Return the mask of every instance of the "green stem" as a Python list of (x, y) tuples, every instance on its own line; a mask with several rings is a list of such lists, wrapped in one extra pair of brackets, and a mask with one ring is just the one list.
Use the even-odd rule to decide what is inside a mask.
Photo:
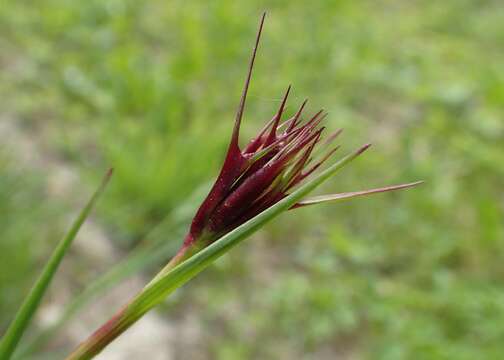
[(124, 306), (104, 324), (99, 328), (75, 349), (65, 360), (78, 360), (91, 359), (104, 349), (107, 345), (120, 335), (145, 314), (149, 310), (141, 311), (136, 310), (135, 304), (142, 299), (142, 295), (145, 290), (160, 277), (166, 274), (177, 265), (181, 263), (200, 250), (200, 246), (183, 246), (161, 271), (128, 303)]
[(11, 324), (7, 330), (0, 343), (0, 360), (6, 360), (10, 359), (25, 330), (29, 324), (61, 262), (76, 235), (100, 196), (103, 192), (112, 174), (112, 169), (110, 169), (105, 176), (101, 184), (81, 212), (64, 238), (60, 241), (43, 269), (41, 274), (25, 299)]

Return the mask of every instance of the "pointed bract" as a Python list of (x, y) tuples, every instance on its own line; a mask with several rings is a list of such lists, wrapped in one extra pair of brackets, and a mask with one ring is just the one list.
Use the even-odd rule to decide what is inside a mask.
[(332, 194), (317, 196), (305, 199), (291, 208), (296, 208), (311, 205), (332, 201), (339, 201), (353, 198), (363, 196), (374, 194), (387, 192), (396, 190), (409, 188), (420, 185), (424, 181), (419, 181), (411, 183), (403, 184), (371, 189), (360, 191), (340, 193), (336, 194)]

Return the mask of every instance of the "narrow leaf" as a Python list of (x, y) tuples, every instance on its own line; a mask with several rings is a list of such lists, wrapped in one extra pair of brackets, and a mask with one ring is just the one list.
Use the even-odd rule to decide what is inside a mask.
[(396, 185), (366, 190), (342, 193), (317, 196), (305, 199), (297, 203), (293, 208), (303, 207), (304, 206), (316, 204), (331, 201), (339, 201), (372, 194), (380, 193), (402, 189), (409, 188), (419, 185), (423, 183), (423, 181), (416, 181), (416, 182), (398, 185)]
[(16, 347), (39, 305), (55, 273), (68, 249), (78, 232), (81, 226), (89, 214), (98, 199), (103, 192), (112, 174), (112, 169), (109, 169), (98, 188), (72, 225), (65, 237), (60, 241), (42, 271), (41, 274), (31, 289), (4, 335), (0, 343), (0, 360), (7, 360), (11, 357)]

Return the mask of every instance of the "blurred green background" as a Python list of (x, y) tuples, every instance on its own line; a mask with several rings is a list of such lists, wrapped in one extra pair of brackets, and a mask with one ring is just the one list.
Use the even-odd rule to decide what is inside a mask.
[[(391, 1), (233, 1), (21, 0), (0, 5), (0, 331), (4, 329), (37, 272), (80, 205), (110, 164), (116, 173), (91, 222), (104, 237), (96, 239), (96, 231), (83, 232), (45, 305), (59, 317), (69, 301), (91, 285), (97, 296), (123, 279), (120, 274), (140, 273), (146, 281), (180, 244), (186, 225), (219, 169), (228, 141), (260, 13), (266, 8), (268, 15), (247, 105), (242, 140), (251, 136), (272, 116), (288, 83), (294, 84), (288, 111), (292, 113), (305, 96), (310, 99), (309, 111), (327, 109), (329, 129), (345, 128), (341, 141), (345, 152), (370, 141), (374, 148), (328, 183), (324, 191), (348, 191), (422, 179), (427, 183), (417, 189), (309, 208), (286, 214), (236, 249), (177, 293), (157, 315), (173, 330), (163, 349), (149, 349), (173, 359), (502, 359), (504, 347), (504, 6), (501, 0)], [(69, 331), (64, 328), (31, 349), (32, 358), (59, 358), (94, 326), (78, 330), (73, 340), (62, 340)], [(116, 264), (123, 267), (98, 286), (95, 281)], [(49, 326), (40, 318), (26, 342)], [(117, 297), (108, 304), (108, 315), (125, 301)], [(83, 301), (92, 313), (96, 299), (90, 296)], [(113, 248), (107, 252), (100, 247), (105, 240)], [(113, 359), (113, 349), (101, 358)], [(77, 324), (85, 318), (77, 311)]]

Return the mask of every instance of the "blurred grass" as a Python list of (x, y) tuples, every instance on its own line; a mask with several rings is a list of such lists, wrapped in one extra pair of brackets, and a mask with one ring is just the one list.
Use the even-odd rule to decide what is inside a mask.
[[(370, 140), (375, 148), (334, 180), (326, 191), (345, 191), (423, 178), (428, 183), (416, 190), (297, 211), (284, 217), (185, 288), (168, 315), (195, 313), (205, 331), (197, 346), (211, 358), (333, 358), (335, 354), (377, 359), (498, 359), (504, 350), (504, 266), (504, 202), (502, 184), (504, 173), (504, 8), (500, 1), (323, 1), (308, 5), (300, 0), (252, 4), (244, 1), (190, 2), (166, 2), (45, 0), (36, 2), (22, 1), (0, 6), (0, 95), (2, 111), (14, 115), (23, 126), (39, 136), (63, 160), (81, 169), (80, 175), (91, 180), (100, 176), (99, 170), (112, 163), (116, 170), (115, 181), (102, 205), (101, 216), (118, 247), (128, 250), (149, 230), (216, 173), (228, 139), (259, 12), (266, 8), (269, 12), (245, 118), (244, 133), (250, 136), (271, 116), (286, 85), (293, 82), (294, 90), (290, 111), (307, 95), (312, 112), (322, 106), (330, 112), (329, 128), (345, 127), (342, 142), (347, 150)], [(20, 169), (2, 166), (2, 245), (1, 317), (3, 325), (22, 294), (35, 257), (44, 250), (40, 219), (48, 218), (46, 210), (26, 205), (40, 198), (43, 176), (34, 176), (29, 184), (10, 181)], [(13, 194), (22, 194), (25, 200), (17, 201)], [(25, 234), (18, 240), (20, 227)]]

